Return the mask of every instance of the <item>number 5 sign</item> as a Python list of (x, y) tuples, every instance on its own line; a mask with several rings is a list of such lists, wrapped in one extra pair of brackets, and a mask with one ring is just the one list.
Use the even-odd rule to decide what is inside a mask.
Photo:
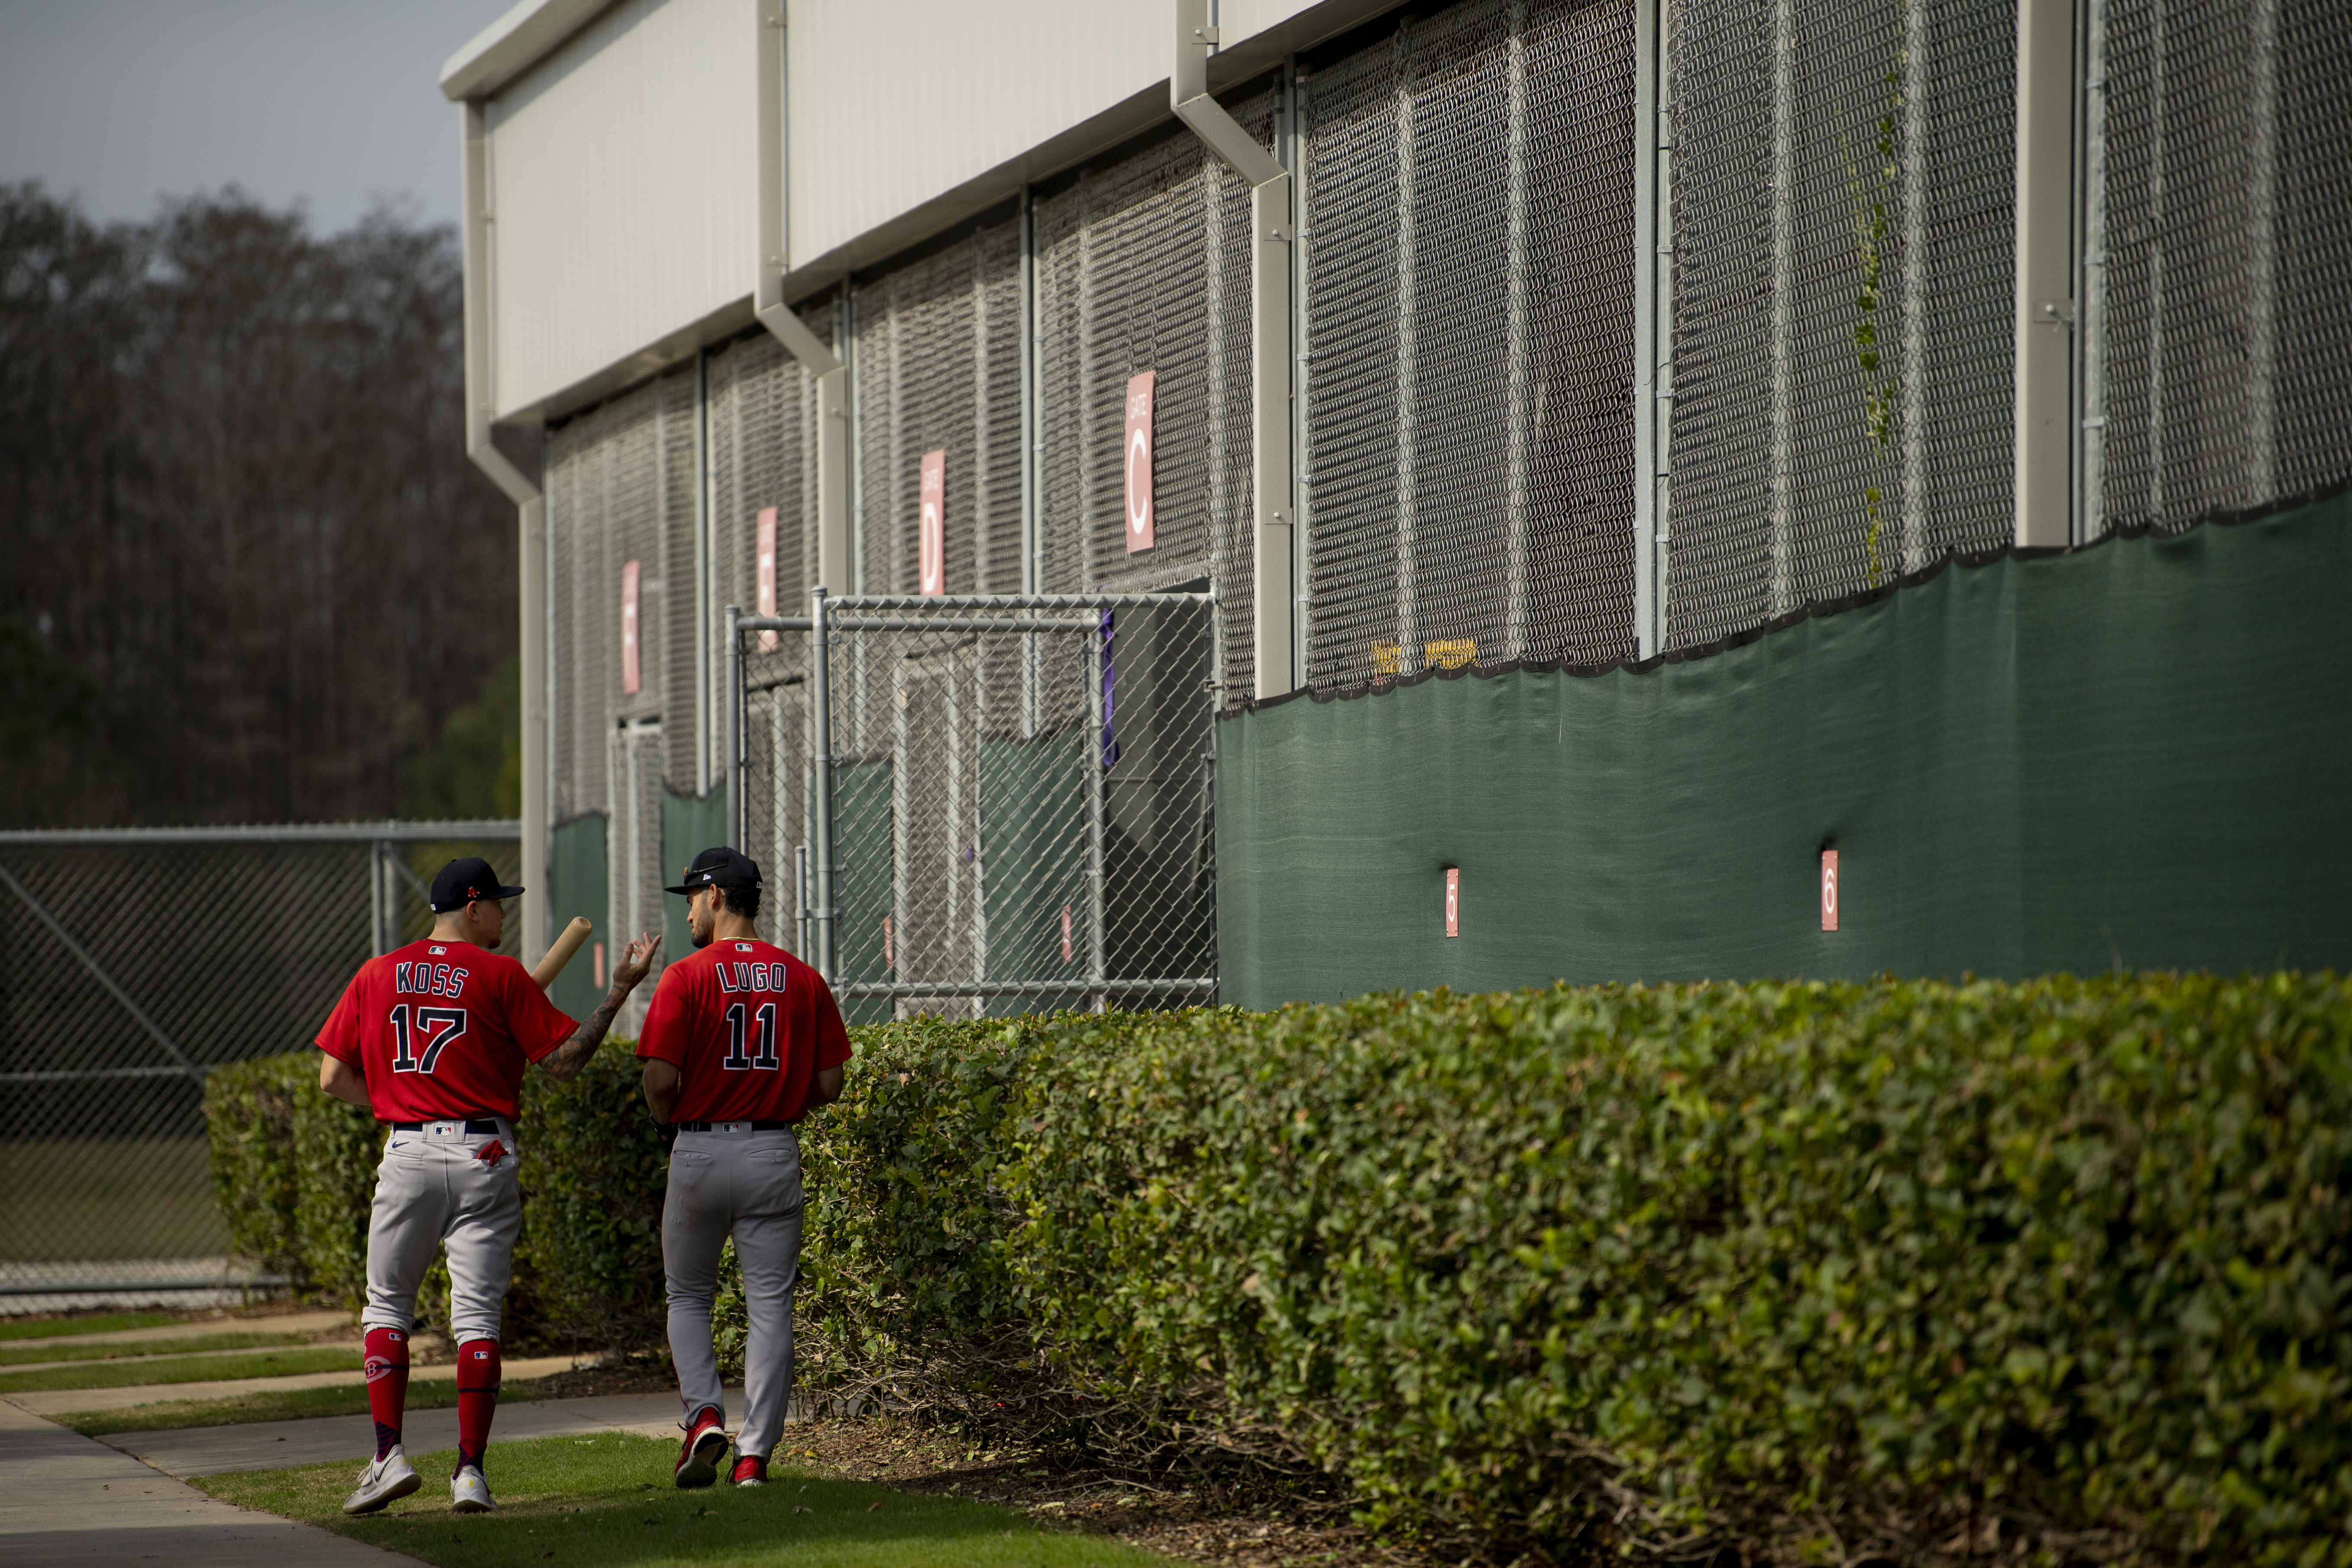
[(1153, 508), (1153, 416), (1156, 372), (1147, 372), (1129, 378), (1126, 393), (1125, 456), (1126, 548), (1129, 554), (1149, 550), (1154, 545), (1155, 521)]
[(944, 473), (945, 453), (943, 449), (925, 454), (921, 459), (919, 488), (919, 593), (929, 597), (946, 595), (944, 552)]

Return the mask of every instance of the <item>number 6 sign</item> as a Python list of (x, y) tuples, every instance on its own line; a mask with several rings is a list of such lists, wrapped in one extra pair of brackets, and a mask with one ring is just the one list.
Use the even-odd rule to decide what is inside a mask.
[(1129, 378), (1126, 392), (1125, 453), (1126, 551), (1130, 554), (1153, 548), (1155, 529), (1152, 444), (1156, 372), (1147, 372)]
[(1839, 928), (1839, 856), (1837, 850), (1823, 850), (1821, 861), (1821, 900), (1822, 930), (1835, 932)]

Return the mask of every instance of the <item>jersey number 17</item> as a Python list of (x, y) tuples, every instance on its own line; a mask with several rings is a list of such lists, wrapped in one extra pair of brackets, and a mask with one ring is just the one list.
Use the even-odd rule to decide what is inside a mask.
[(747, 1014), (746, 1005), (740, 1002), (729, 1005), (724, 1016), (729, 1029), (729, 1049), (722, 1064), (728, 1070), (774, 1069), (780, 1065), (775, 1047), (779, 1007), (774, 1001), (761, 1004), (751, 1022), (756, 1023), (757, 1034), (751, 1058), (745, 1057)]
[(394, 1070), (431, 1074), (438, 1058), (447, 1046), (467, 1032), (467, 1017), (464, 1008), (436, 1008), (419, 1005), (415, 1010), (414, 1040), (423, 1045), (421, 1056), (413, 1053), (409, 1005), (404, 1004), (391, 1008), (390, 1021), (394, 1039)]

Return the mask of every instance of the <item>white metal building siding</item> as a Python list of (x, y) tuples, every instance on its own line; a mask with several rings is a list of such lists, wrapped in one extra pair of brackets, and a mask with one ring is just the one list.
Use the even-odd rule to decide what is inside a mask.
[(623, 0), (488, 102), (488, 106), (491, 268), (493, 401), (500, 417), (523, 412), (748, 295), (753, 279), (756, 103), (753, 11), (743, 0)]

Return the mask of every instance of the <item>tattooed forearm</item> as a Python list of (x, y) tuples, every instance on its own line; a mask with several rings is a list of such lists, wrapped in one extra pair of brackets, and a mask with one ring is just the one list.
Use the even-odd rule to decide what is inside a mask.
[(629, 993), (617, 985), (607, 995), (588, 1020), (583, 1021), (563, 1044), (543, 1059), (541, 1065), (556, 1081), (567, 1081), (578, 1074), (601, 1044)]

